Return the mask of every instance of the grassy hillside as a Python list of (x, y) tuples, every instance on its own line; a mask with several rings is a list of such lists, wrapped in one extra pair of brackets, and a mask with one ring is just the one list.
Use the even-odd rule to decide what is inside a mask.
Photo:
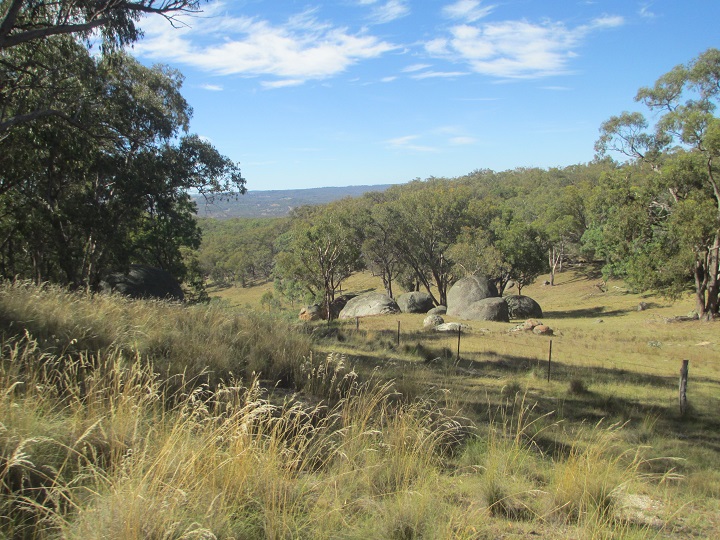
[[(690, 300), (673, 303), (629, 293), (614, 282), (604, 294), (582, 273), (562, 273), (556, 287), (533, 286), (525, 291), (540, 302), (553, 329), (551, 381), (546, 380), (550, 338), (511, 330), (516, 324), (476, 323), (458, 338), (422, 330), (422, 315), (407, 314), (326, 324), (294, 321), (299, 307), (263, 315), (259, 300), (268, 287), (214, 291), (223, 304), (191, 307), (71, 294), (56, 288), (4, 284), (0, 292), (3, 337), (0, 388), (0, 536), (19, 538), (709, 538), (720, 536), (720, 467), (718, 342), (716, 323), (666, 323), (666, 319), (690, 311)], [(681, 419), (677, 404), (678, 369), (683, 358), (690, 359), (689, 414)], [(371, 277), (361, 274), (347, 284), (351, 292), (378, 287)], [(650, 308), (636, 311), (641, 300)]]

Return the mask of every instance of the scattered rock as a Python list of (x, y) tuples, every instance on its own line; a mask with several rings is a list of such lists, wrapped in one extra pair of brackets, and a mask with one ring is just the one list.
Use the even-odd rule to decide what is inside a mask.
[(536, 334), (539, 335), (553, 335), (553, 331), (549, 326), (542, 324), (541, 325), (535, 326), (532, 331)]
[(429, 315), (434, 315), (432, 314), (441, 315), (445, 315), (447, 312), (447, 307), (442, 305), (440, 305), (431, 309), (426, 313)]
[(530, 331), (534, 329), (534, 328), (543, 324), (542, 322), (536, 319), (528, 319), (521, 326), (523, 330)]
[(439, 332), (451, 332), (456, 333), (459, 331), (463, 332), (471, 330), (469, 325), (453, 322), (451, 323), (447, 323), (441, 324), (435, 327), (435, 330)]
[(395, 299), (398, 306), (403, 313), (426, 313), (434, 307), (434, 303), (431, 296), (426, 292), (415, 291), (402, 294)]
[(637, 307), (637, 311), (644, 311), (648, 309), (650, 305), (645, 302), (640, 302)]
[(692, 312), (687, 316), (679, 316), (665, 319), (665, 323), (671, 323), (686, 322), (695, 321), (699, 320), (699, 316), (696, 312)]
[(400, 309), (394, 300), (385, 294), (372, 292), (366, 294), (360, 295), (350, 299), (339, 314), (339, 318), (342, 319), (399, 313)]
[(434, 314), (431, 314), (426, 317), (423, 322), (423, 326), (425, 329), (429, 328), (433, 328), (443, 324), (445, 322), (442, 316)]

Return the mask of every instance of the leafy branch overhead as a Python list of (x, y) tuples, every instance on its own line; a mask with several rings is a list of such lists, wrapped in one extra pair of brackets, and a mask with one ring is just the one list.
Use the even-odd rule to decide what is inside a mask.
[(176, 16), (181, 13), (191, 13), (199, 11), (201, 0), (69, 0), (63, 1), (39, 0), (6, 0), (2, 5), (0, 29), (0, 50), (58, 35), (75, 34), (87, 39), (95, 29), (100, 31), (106, 47), (115, 47), (129, 44), (137, 40), (142, 34), (136, 23), (143, 14), (154, 14), (163, 16), (171, 22), (178, 24)]

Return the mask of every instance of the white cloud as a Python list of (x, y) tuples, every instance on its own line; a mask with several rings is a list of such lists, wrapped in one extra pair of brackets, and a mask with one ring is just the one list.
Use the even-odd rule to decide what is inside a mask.
[(449, 72), (428, 71), (419, 73), (412, 76), (413, 79), (421, 80), (431, 78), (449, 78), (467, 75), (470, 73), (466, 72), (454, 71)]
[(374, 8), (371, 15), (373, 21), (380, 24), (387, 23), (408, 15), (410, 11), (407, 0), (389, 0), (381, 5)]
[(390, 148), (400, 150), (406, 150), (416, 152), (436, 152), (438, 149), (428, 146), (418, 145), (413, 142), (419, 138), (419, 135), (409, 135), (401, 137), (394, 138), (386, 141)]
[(476, 143), (477, 141), (475, 138), (466, 136), (458, 136), (450, 139), (449, 142), (452, 145), (460, 146), (463, 145), (470, 145)]
[(136, 44), (135, 51), (141, 56), (184, 64), (220, 75), (271, 76), (282, 80), (264, 85), (274, 87), (298, 84), (311, 79), (323, 79), (337, 75), (359, 61), (378, 57), (398, 47), (364, 32), (352, 33), (348, 29), (317, 21), (313, 11), (306, 11), (291, 18), (283, 25), (274, 25), (267, 21), (248, 17), (234, 17), (226, 13), (221, 3), (214, 3), (205, 8), (205, 17), (192, 19), (192, 28), (173, 28), (160, 18), (149, 18), (143, 21), (144, 39)]
[(420, 71), (428, 68), (432, 66), (429, 64), (414, 64), (409, 66), (408, 66), (403, 69), (402, 70), (403, 73), (410, 73)]
[(303, 79), (284, 79), (277, 81), (263, 81), (261, 84), (263, 87), (271, 89), (288, 87), (295, 86), (299, 86), (307, 82)]
[(598, 18), (594, 19), (588, 29), (603, 28), (613, 28), (621, 26), (625, 23), (625, 19), (621, 16), (605, 16)]
[(386, 83), (392, 82), (396, 80), (398, 78), (395, 76), (389, 76), (387, 77), (383, 77), (381, 80), (381, 82)]
[(203, 84), (202, 86), (201, 84), (201, 88), (210, 91), (222, 91), (224, 90), (223, 86), (219, 85), (209, 84)]
[(481, 2), (478, 0), (459, 0), (454, 3), (446, 6), (442, 10), (443, 15), (448, 18), (455, 19), (460, 19), (469, 22), (474, 22), (489, 15), (493, 10), (495, 6), (481, 6)]
[(639, 15), (644, 18), (653, 19), (657, 17), (657, 14), (650, 10), (652, 4), (647, 3), (649, 4), (642, 4), (639, 10)]
[(461, 24), (451, 27), (449, 36), (434, 39), (425, 43), (425, 50), (430, 55), (468, 64), (473, 72), (503, 78), (532, 78), (567, 73), (570, 59), (576, 56), (575, 50), (590, 33), (597, 30), (616, 27), (624, 24), (624, 18), (615, 16), (604, 16), (594, 20), (589, 24), (571, 28), (560, 22), (545, 21), (541, 23), (534, 23), (522, 20), (493, 22), (484, 24)]

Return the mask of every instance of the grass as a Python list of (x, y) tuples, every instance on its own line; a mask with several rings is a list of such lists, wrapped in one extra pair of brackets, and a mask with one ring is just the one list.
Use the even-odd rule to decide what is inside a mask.
[[(671, 304), (612, 288), (602, 294), (578, 274), (560, 274), (557, 287), (530, 286), (525, 292), (540, 302), (548, 316), (542, 320), (554, 328), (551, 380), (547, 381), (548, 338), (511, 330), (517, 323), (473, 323), (461, 336), (461, 356), (457, 357), (457, 337), (423, 331), (422, 316), (405, 314), (343, 322), (309, 324), (290, 321), (300, 308), (272, 314), (260, 308), (258, 290), (221, 291), (238, 295), (235, 301), (192, 307), (74, 294), (48, 286), (4, 283), (0, 289), (0, 327), (3, 333), (0, 379), (0, 537), (33, 538), (653, 538), (717, 537), (720, 533), (715, 517), (720, 509), (718, 454), (718, 367), (706, 357), (718, 349), (715, 323), (666, 324), (663, 319), (689, 311), (683, 302)], [(680, 419), (677, 409), (677, 375), (681, 358), (690, 358), (690, 416)], [(370, 276), (348, 282), (351, 291), (372, 288)], [(645, 312), (633, 309), (641, 299), (651, 305)]]

